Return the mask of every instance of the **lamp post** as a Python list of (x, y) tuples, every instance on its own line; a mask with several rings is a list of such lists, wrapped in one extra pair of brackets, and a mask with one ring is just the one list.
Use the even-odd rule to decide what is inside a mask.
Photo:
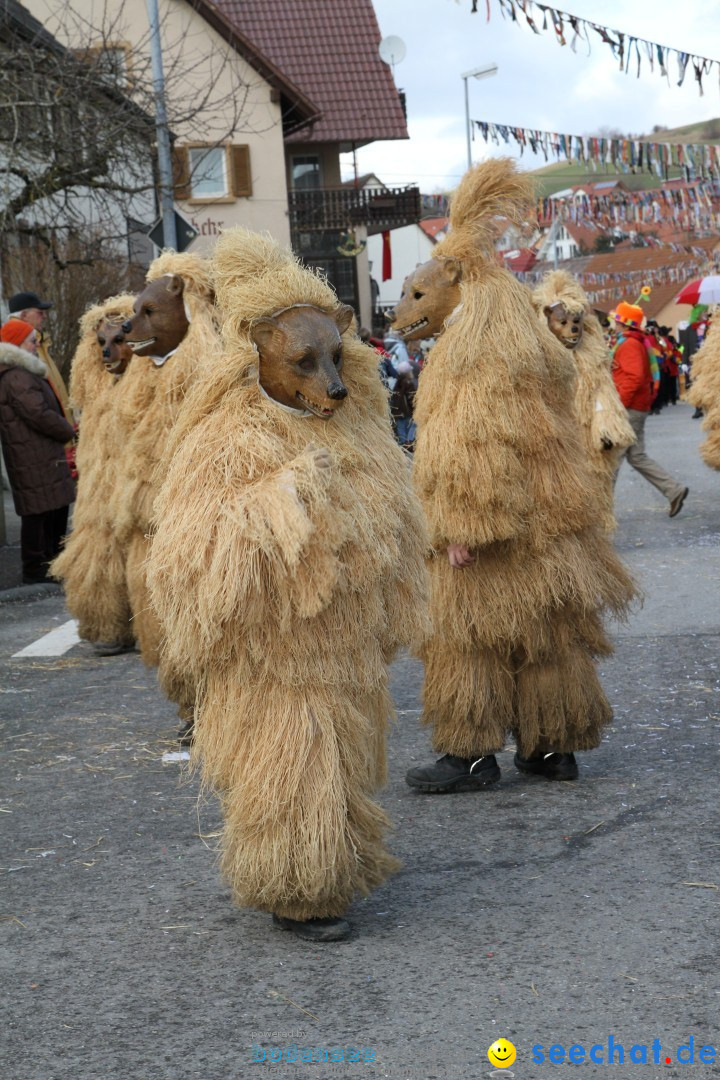
[(146, 0), (150, 29), (151, 54), (156, 114), (156, 134), (163, 228), (163, 247), (177, 250), (177, 240), (174, 207), (173, 176), (170, 139), (165, 100), (165, 92), (158, 0)]
[(494, 76), (498, 71), (498, 65), (493, 63), (463, 73), (461, 76), (464, 82), (465, 112), (468, 168), (472, 167), (471, 140), (471, 128), (469, 110), (468, 78), (482, 79)]

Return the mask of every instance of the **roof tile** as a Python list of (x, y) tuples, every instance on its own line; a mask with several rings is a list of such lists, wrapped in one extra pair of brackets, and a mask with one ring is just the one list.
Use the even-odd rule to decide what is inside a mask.
[(353, 142), (359, 145), (376, 140), (409, 138), (400, 99), (390, 69), (379, 57), (378, 48), (381, 36), (371, 0), (216, 0), (216, 7), (299, 87), (321, 110), (320, 118), (311, 129), (302, 130), (290, 136), (288, 141)]

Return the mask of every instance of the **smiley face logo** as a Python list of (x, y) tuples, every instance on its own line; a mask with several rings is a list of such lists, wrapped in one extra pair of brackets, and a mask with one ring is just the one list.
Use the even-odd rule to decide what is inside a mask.
[(498, 1039), (488, 1048), (488, 1058), (491, 1064), (499, 1068), (506, 1068), (513, 1064), (516, 1058), (516, 1050), (513, 1044), (505, 1039)]

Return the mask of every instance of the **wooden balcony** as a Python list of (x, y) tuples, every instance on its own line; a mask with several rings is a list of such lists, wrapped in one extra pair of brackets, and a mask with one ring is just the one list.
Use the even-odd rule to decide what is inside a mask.
[(370, 235), (418, 222), (422, 213), (421, 196), (418, 188), (412, 187), (380, 190), (376, 189), (358, 189), (345, 186), (336, 188), (323, 188), (311, 190), (295, 190), (288, 193), (290, 224), (293, 233), (321, 230), (343, 231), (349, 228), (364, 225)]

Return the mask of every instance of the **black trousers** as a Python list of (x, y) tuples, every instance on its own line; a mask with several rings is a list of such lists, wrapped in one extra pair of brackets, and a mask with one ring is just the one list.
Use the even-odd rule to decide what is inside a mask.
[(27, 583), (46, 579), (49, 564), (60, 551), (67, 528), (69, 505), (38, 514), (21, 516), (21, 552), (23, 581)]

